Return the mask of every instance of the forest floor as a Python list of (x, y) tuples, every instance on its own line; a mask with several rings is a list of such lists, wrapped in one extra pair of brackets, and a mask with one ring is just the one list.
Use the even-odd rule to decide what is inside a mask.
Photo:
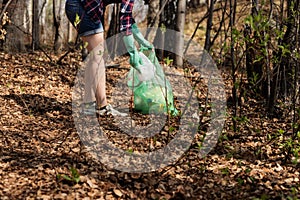
[[(0, 53), (0, 199), (144, 199), (294, 199), (300, 199), (300, 178), (299, 143), (299, 139), (292, 140), (293, 113), (289, 108), (289, 102), (283, 102), (277, 106), (276, 115), (270, 117), (265, 108), (264, 102), (248, 91), (242, 94), (237, 108), (236, 131), (233, 124), (232, 82), (230, 77), (231, 73), (227, 68), (220, 69), (225, 84), (226, 100), (226, 119), (216, 143), (206, 156), (201, 156), (202, 145), (212, 120), (212, 95), (207, 96), (208, 86), (204, 79), (199, 80), (199, 71), (179, 69), (171, 65), (161, 64), (167, 72), (172, 68), (170, 75), (183, 75), (194, 87), (199, 106), (200, 124), (190, 146), (179, 158), (176, 162), (148, 173), (133, 173), (116, 170), (122, 164), (119, 158), (100, 153), (95, 157), (88, 144), (100, 144), (97, 137), (84, 137), (74, 119), (74, 109), (72, 99), (72, 93), (78, 70), (83, 66), (79, 52), (70, 53), (60, 64), (54, 64), (58, 57), (51, 55), (53, 62), (42, 52), (37, 51), (33, 53), (17, 54)], [(116, 147), (124, 150), (130, 155), (137, 152), (144, 153), (158, 150), (174, 139), (179, 131), (178, 118), (172, 116), (159, 133), (149, 139), (130, 137), (119, 127), (123, 119), (110, 117), (99, 117), (97, 124)], [(126, 58), (120, 58), (114, 62), (121, 66), (107, 68), (107, 85), (108, 101), (119, 108), (119, 101), (124, 98), (116, 93), (119, 81), (123, 80), (130, 68)], [(122, 125), (137, 125), (149, 127), (149, 116), (131, 112), (131, 118)], [(178, 98), (186, 92), (172, 84), (176, 108), (183, 108)], [(187, 22), (190, 36), (200, 18), (191, 16), (191, 22)], [(100, 162), (109, 160), (115, 168)], [(197, 42), (202, 43), (205, 36), (196, 38)], [(287, 155), (290, 146), (292, 151)]]
[[(280, 107), (281, 115), (269, 118), (262, 102), (256, 100), (250, 95), (246, 95), (242, 105), (238, 107), (239, 118), (236, 131), (233, 130), (231, 103), (227, 103), (226, 120), (221, 134), (215, 147), (203, 158), (199, 156), (201, 137), (207, 128), (201, 125), (190, 147), (180, 158), (177, 162), (156, 171), (145, 173), (135, 173), (123, 172), (109, 168), (93, 157), (83, 143), (74, 123), (72, 112), (72, 98), (71, 93), (77, 71), (82, 64), (78, 53), (70, 53), (60, 65), (54, 64), (41, 52), (25, 54), (0, 54), (0, 103), (0, 199), (299, 199), (299, 169), (300, 165), (296, 158), (288, 157), (285, 163), (286, 153), (286, 142), (291, 135), (292, 118), (290, 110)], [(112, 132), (118, 133), (119, 129), (112, 130), (113, 117), (100, 121), (105, 134), (109, 135), (120, 148), (126, 149), (135, 145), (136, 139), (123, 134), (114, 136)], [(108, 96), (114, 91), (117, 80), (124, 78), (129, 69), (126, 58), (117, 62), (121, 67), (107, 69)], [(201, 81), (196, 87), (200, 90), (198, 97), (200, 107), (206, 107), (205, 102), (205, 84)], [(231, 82), (227, 72), (223, 69), (223, 75), (226, 85), (226, 99), (230, 99)], [(142, 124), (145, 116), (136, 114), (133, 122)], [(153, 145), (161, 146), (166, 140), (167, 135), (161, 135), (163, 139)], [(175, 99), (181, 92), (175, 86), (174, 91)], [(113, 106), (118, 103), (109, 98)], [(190, 82), (196, 82), (191, 77)], [(145, 142), (145, 147), (150, 146)]]

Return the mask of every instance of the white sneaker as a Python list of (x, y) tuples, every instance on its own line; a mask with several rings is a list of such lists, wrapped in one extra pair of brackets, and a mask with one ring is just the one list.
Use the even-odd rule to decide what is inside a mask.
[(124, 117), (128, 115), (127, 113), (123, 113), (116, 110), (110, 105), (112, 104), (107, 104), (105, 108), (101, 109), (97, 109), (97, 113), (100, 115), (111, 114), (113, 116), (119, 116)]

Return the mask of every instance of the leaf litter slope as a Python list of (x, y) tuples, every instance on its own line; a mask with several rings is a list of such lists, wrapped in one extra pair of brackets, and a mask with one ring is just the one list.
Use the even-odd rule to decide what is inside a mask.
[[(268, 142), (266, 135), (274, 133), (281, 129), (287, 130), (290, 123), (290, 118), (270, 119), (265, 118), (263, 112), (258, 103), (251, 99), (243, 105), (241, 112), (249, 119), (239, 126), (239, 130), (236, 134), (231, 130), (230, 105), (228, 109), (228, 117), (221, 137), (215, 149), (202, 159), (198, 157), (198, 146), (207, 128), (205, 122), (209, 116), (209, 103), (201, 114), (203, 123), (189, 150), (176, 164), (156, 172), (141, 174), (135, 173), (131, 174), (108, 169), (92, 157), (82, 144), (74, 126), (72, 117), (71, 92), (77, 70), (81, 64), (78, 53), (71, 53), (64, 61), (62, 65), (52, 65), (42, 53), (37, 52), (33, 54), (17, 54), (13, 55), (1, 53), (0, 82), (1, 119), (0, 124), (0, 193), (1, 199), (20, 199), (31, 198), (54, 199), (201, 199), (233, 199), (273, 198), (282, 199), (299, 196), (299, 164), (283, 163), (283, 155), (276, 142)], [(146, 142), (134, 139), (125, 135), (117, 129), (112, 128), (114, 124), (109, 120), (102, 120), (102, 125), (106, 133), (116, 146), (126, 149), (133, 147), (132, 151), (147, 151), (160, 148), (168, 142), (176, 132), (176, 119), (171, 119), (169, 126), (175, 126), (175, 131), (168, 134), (169, 127), (164, 127), (160, 136), (155, 142), (153, 138)], [(118, 61), (122, 67), (107, 69), (108, 94), (111, 94), (118, 79), (126, 74), (129, 68), (124, 59)], [(197, 95), (201, 106), (205, 107), (205, 84), (199, 84)], [(72, 176), (71, 169), (77, 169), (81, 180), (77, 183), (63, 178), (59, 175)], [(134, 123), (145, 125), (149, 117), (133, 113), (133, 119)], [(195, 81), (197, 76), (196, 71), (190, 71), (189, 77), (191, 82)], [(230, 81), (226, 81), (226, 88), (230, 89)], [(229, 80), (226, 71), (223, 79)], [(178, 68), (179, 73), (184, 72)]]

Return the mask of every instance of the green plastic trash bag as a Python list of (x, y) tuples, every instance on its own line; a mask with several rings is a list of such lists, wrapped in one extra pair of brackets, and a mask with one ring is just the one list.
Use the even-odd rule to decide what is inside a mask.
[(155, 113), (171, 113), (172, 116), (178, 115), (178, 112), (174, 105), (174, 99), (171, 84), (167, 79), (161, 66), (157, 59), (154, 51), (144, 51), (139, 53), (144, 65), (140, 66), (140, 73), (132, 67), (131, 68), (127, 76), (127, 84), (129, 88), (133, 90), (134, 100), (134, 111), (140, 112), (144, 114)]

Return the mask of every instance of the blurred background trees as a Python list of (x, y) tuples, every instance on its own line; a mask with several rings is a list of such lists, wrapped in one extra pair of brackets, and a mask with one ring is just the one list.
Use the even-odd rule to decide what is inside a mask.
[[(183, 33), (196, 40), (213, 56), (220, 68), (230, 67), (233, 84), (231, 102), (235, 108), (243, 102), (245, 92), (250, 93), (263, 100), (270, 114), (276, 114), (276, 106), (279, 101), (299, 101), (299, 28), (300, 21), (299, 12), (299, 0), (273, 0), (261, 1), (257, 0), (249, 1), (223, 0), (153, 0), (146, 6), (142, 0), (137, 0), (138, 8), (135, 9), (135, 16), (141, 27), (153, 27), (152, 31), (144, 33), (148, 39), (158, 47), (157, 54), (162, 61), (164, 57), (170, 57), (175, 60), (174, 64), (178, 66), (184, 66), (184, 57), (159, 50), (165, 46), (171, 45), (175, 42), (164, 38), (163, 29), (172, 29)], [(8, 52), (23, 52), (41, 49), (60, 54), (62, 50), (66, 51), (78, 41), (76, 32), (66, 18), (64, 7), (65, 0), (0, 0), (0, 19), (1, 23), (0, 30), (0, 50)], [(107, 38), (118, 33), (118, 6), (110, 5), (106, 10), (105, 30)], [(183, 38), (176, 38), (177, 49), (183, 50), (184, 43)], [(108, 46), (112, 52), (120, 42), (115, 41)]]

